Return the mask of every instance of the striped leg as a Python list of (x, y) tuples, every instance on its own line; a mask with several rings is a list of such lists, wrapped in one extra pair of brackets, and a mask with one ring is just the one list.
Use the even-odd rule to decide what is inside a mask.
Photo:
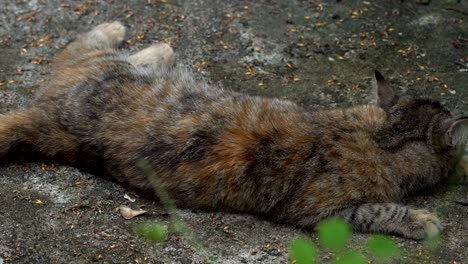
[(339, 216), (343, 217), (352, 225), (355, 230), (371, 232), (379, 232), (400, 235), (405, 237), (419, 240), (439, 234), (441, 230), (440, 220), (433, 214), (426, 210), (414, 210), (402, 205), (391, 203), (380, 203), (374, 204), (368, 203), (346, 209), (339, 214)]

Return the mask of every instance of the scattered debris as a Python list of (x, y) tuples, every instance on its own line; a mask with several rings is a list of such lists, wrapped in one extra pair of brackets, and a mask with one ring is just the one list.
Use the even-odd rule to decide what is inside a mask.
[(135, 203), (136, 199), (131, 197), (127, 194), (125, 192), (124, 197), (125, 199), (133, 203), (134, 201)]

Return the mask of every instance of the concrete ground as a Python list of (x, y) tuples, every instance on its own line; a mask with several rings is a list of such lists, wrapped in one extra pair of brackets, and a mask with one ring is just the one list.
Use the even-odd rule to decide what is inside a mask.
[[(255, 95), (286, 97), (311, 110), (348, 106), (370, 102), (374, 98), (369, 86), (372, 69), (379, 69), (401, 93), (437, 98), (458, 114), (468, 114), (468, 1), (461, 0), (351, 1), (328, 0), (250, 1), (190, 0), (101, 1), (79, 0), (1, 0), (0, 13), (0, 112), (5, 113), (24, 106), (47, 82), (52, 57), (78, 33), (86, 31), (100, 23), (118, 20), (127, 25), (128, 33), (123, 49), (137, 50), (157, 41), (169, 42), (176, 51), (179, 62), (189, 66), (200, 77), (233, 90)], [(0, 167), (0, 263), (205, 263), (209, 261), (220, 263), (285, 263), (289, 261), (287, 249), (292, 240), (302, 234), (317, 239), (312, 232), (269, 222), (255, 216), (214, 212), (180, 210), (183, 219), (193, 230), (208, 252), (208, 259), (183, 238), (173, 234), (166, 243), (156, 245), (136, 236), (135, 224), (153, 220), (169, 222), (168, 216), (159, 204), (143, 198), (111, 181), (68, 167), (52, 164), (18, 162)], [(407, 253), (395, 263), (468, 263), (468, 207), (460, 205), (455, 201), (467, 202), (467, 183), (452, 185), (442, 185), (433, 193), (423, 194), (409, 200), (411, 206), (428, 208), (438, 213), (445, 226), (440, 248), (432, 253), (422, 243), (400, 238), (393, 238)], [(148, 210), (148, 214), (129, 220), (124, 220), (116, 210), (121, 204)], [(370, 235), (354, 234), (350, 246), (359, 249)], [(332, 255), (323, 252), (320, 263), (330, 262)], [(137, 199), (133, 203), (124, 198), (125, 194)]]

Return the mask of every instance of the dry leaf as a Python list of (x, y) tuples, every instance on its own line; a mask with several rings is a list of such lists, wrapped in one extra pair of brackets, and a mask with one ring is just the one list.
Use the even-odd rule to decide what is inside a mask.
[(121, 214), (123, 218), (128, 220), (140, 215), (147, 213), (147, 211), (139, 209), (138, 210), (134, 210), (129, 207), (125, 206), (126, 205), (121, 205), (120, 207), (119, 205), (120, 214)]

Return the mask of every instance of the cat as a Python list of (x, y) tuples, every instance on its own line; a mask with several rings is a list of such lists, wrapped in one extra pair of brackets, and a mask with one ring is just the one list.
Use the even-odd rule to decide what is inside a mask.
[(462, 132), (468, 117), (455, 118), (438, 101), (398, 96), (387, 83), (382, 75), (376, 71), (373, 84), (377, 99), (376, 104), (358, 106), (350, 108), (310, 112), (287, 100), (249, 96), (209, 86), (205, 82), (194, 79), (186, 67), (176, 65), (174, 51), (167, 44), (156, 44), (131, 55), (117, 49), (125, 34), (125, 27), (119, 22), (100, 24), (71, 43), (56, 57), (48, 86), (42, 88), (29, 107), (0, 117), (0, 153), (4, 158), (19, 148), (51, 158), (57, 158), (68, 164), (85, 165), (100, 169), (118, 181), (142, 192), (154, 192), (150, 180), (137, 164), (141, 161), (146, 161), (179, 207), (252, 213), (265, 216), (271, 220), (310, 229), (327, 217), (342, 217), (356, 230), (392, 234), (418, 240), (442, 232), (441, 223), (436, 215), (426, 210), (412, 209), (398, 203), (406, 194), (434, 185), (446, 177), (462, 151)]

